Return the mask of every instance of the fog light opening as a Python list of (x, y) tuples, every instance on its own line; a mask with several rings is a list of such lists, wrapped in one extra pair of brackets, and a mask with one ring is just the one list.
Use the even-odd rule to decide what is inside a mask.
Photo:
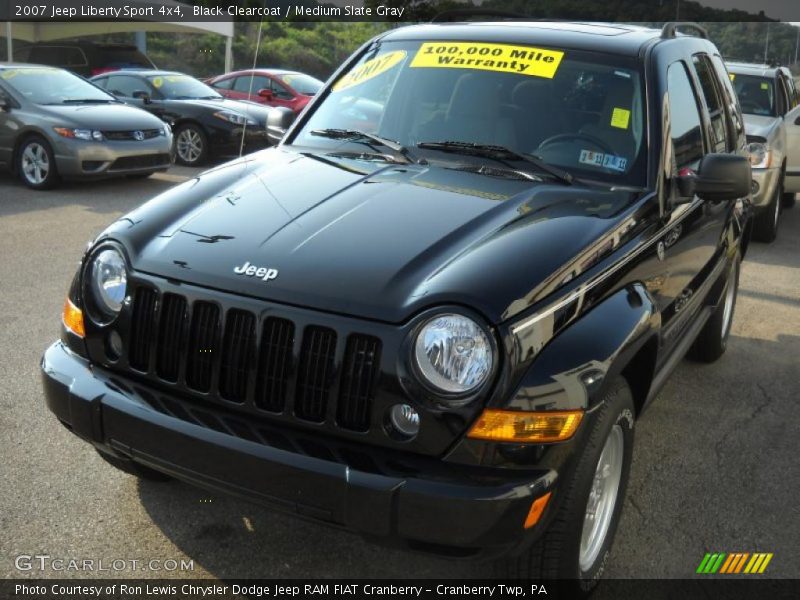
[(111, 360), (116, 360), (121, 356), (123, 349), (123, 343), (120, 334), (116, 331), (111, 331), (108, 335), (106, 341), (106, 353)]
[(390, 435), (398, 439), (407, 440), (414, 438), (418, 434), (420, 426), (420, 417), (418, 412), (415, 408), (408, 404), (396, 404), (389, 409), (388, 416), (388, 428)]

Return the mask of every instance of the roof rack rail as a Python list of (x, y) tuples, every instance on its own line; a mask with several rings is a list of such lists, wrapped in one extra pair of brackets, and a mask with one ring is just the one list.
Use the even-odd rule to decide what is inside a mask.
[(493, 9), (471, 8), (466, 9), (457, 9), (447, 10), (437, 14), (431, 19), (431, 23), (451, 22), (465, 20), (470, 17), (494, 17), (500, 19), (510, 20), (515, 19), (531, 19), (531, 17), (523, 14)]
[(691, 29), (698, 33), (700, 38), (709, 39), (708, 33), (706, 29), (696, 23), (690, 22), (666, 22), (662, 29), (661, 38), (666, 39), (675, 38), (678, 32), (678, 28)]

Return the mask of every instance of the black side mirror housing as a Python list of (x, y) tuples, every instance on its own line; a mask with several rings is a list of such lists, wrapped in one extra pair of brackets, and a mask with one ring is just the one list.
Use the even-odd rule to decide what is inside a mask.
[(142, 100), (146, 104), (150, 104), (152, 101), (150, 95), (145, 91), (141, 90), (137, 90), (132, 93), (132, 97), (136, 99)]
[(290, 126), (294, 122), (296, 115), (292, 110), (286, 107), (277, 107), (270, 110), (267, 119), (267, 137), (271, 143), (277, 145), (281, 140)]
[(746, 197), (750, 194), (752, 182), (751, 167), (748, 159), (744, 156), (725, 154), (709, 154), (702, 159), (697, 173), (679, 176), (677, 182), (680, 195), (685, 198), (690, 198), (696, 195), (705, 200), (715, 202), (730, 201)]

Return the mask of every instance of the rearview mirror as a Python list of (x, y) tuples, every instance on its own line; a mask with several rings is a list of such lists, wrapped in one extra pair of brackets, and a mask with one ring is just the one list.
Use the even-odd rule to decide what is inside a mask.
[(296, 118), (295, 113), (290, 109), (286, 107), (278, 107), (271, 109), (267, 117), (267, 136), (270, 142), (274, 144), (278, 144), (284, 136), (286, 132)]
[(274, 97), (272, 90), (268, 89), (260, 89), (258, 92), (258, 96), (263, 98), (266, 100), (272, 100)]
[(132, 93), (132, 97), (136, 99), (142, 100), (146, 104), (151, 104), (151, 98), (149, 94), (145, 91), (141, 90), (137, 90)]
[(709, 154), (702, 159), (697, 173), (686, 174), (678, 177), (678, 186), (682, 196), (690, 198), (696, 195), (702, 199), (715, 202), (736, 200), (748, 196), (750, 192), (752, 178), (749, 160), (743, 156), (724, 154)]

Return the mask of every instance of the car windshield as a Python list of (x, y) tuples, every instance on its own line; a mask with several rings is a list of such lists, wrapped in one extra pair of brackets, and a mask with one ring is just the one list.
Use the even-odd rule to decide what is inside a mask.
[[(532, 155), (575, 176), (635, 186), (646, 184), (645, 106), (641, 74), (634, 58), (528, 45), (447, 41), (421, 42), (379, 42), (334, 83), (317, 109), (289, 143), (332, 151), (350, 143), (364, 152), (365, 137), (347, 137), (341, 130), (355, 130), (398, 142), (421, 158), (461, 163), (492, 160), (470, 149), (453, 144), (429, 146), (430, 142), (461, 142), (504, 147), (518, 154)], [(531, 169), (531, 163), (519, 159), (513, 166), (518, 169)]]
[(277, 79), (286, 84), (300, 94), (307, 95), (315, 95), (320, 89), (324, 85), (322, 81), (302, 73), (283, 73), (274, 75)]
[(766, 77), (731, 73), (731, 78), (743, 112), (745, 114), (764, 116), (776, 116), (775, 101), (775, 91), (773, 79)]
[(154, 88), (159, 91), (165, 99), (176, 99), (223, 98), (215, 90), (194, 78), (187, 75), (179, 74), (158, 74), (149, 76), (148, 79)]
[(13, 89), (31, 102), (38, 104), (99, 103), (118, 102), (115, 98), (80, 77), (62, 69), (39, 67), (0, 69), (0, 78)]

